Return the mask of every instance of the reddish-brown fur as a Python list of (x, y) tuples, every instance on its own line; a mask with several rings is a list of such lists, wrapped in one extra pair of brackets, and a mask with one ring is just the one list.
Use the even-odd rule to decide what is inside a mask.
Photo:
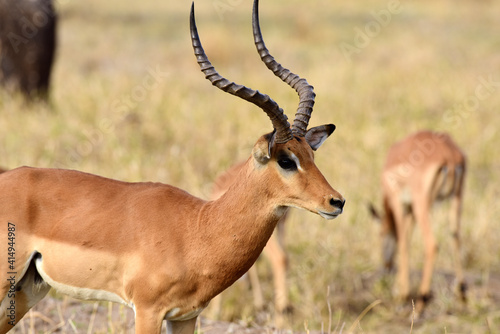
[[(38, 281), (41, 293), (30, 298), (30, 305), (26, 305), (28, 283), (24, 277), (46, 274), (52, 281), (76, 288), (77, 292), (63, 288), (64, 292), (83, 298), (81, 288), (106, 291), (118, 296), (121, 302), (136, 309), (136, 333), (158, 333), (162, 320), (166, 315), (174, 333), (191, 333), (196, 316), (188, 313), (206, 306), (210, 299), (225, 289), (248, 270), (260, 254), (286, 207), (291, 205), (315, 212), (330, 212), (333, 218), (343, 210), (336, 205), (344, 200), (328, 183), (314, 164), (312, 150), (306, 141), (294, 139), (284, 144), (275, 144), (268, 158), (269, 136), (264, 136), (256, 143), (252, 155), (239, 172), (238, 179), (217, 201), (204, 201), (172, 186), (156, 183), (126, 183), (76, 171), (53, 169), (18, 168), (0, 175), (0, 219), (2, 223), (0, 247), (7, 250), (7, 222), (15, 224), (16, 252), (16, 282), (21, 289), (16, 300), (17, 322), (31, 305), (43, 297), (48, 290), (47, 282)], [(276, 158), (292, 153), (297, 157), (302, 169), (290, 174), (279, 169)], [(2, 309), (8, 305), (9, 282), (1, 279)], [(4, 333), (11, 328), (7, 318), (0, 318), (0, 332)], [(0, 269), (3, 274), (9, 272), (6, 261), (1, 261)]]
[[(289, 212), (286, 212), (280, 219), (273, 234), (267, 243), (263, 250), (263, 254), (270, 262), (273, 275), (275, 308), (275, 322), (278, 326), (283, 324), (284, 320), (284, 314), (291, 309), (288, 298), (288, 292), (286, 280), (288, 265), (288, 258), (283, 245), (284, 233), (284, 224)], [(234, 165), (216, 179), (212, 191), (211, 199), (216, 199), (226, 192), (233, 183), (238, 181), (238, 176), (239, 172), (244, 166), (244, 161)], [(249, 270), (249, 275), (256, 309), (262, 309), (265, 303), (258, 276), (254, 265)], [(220, 311), (222, 301), (218, 298), (214, 305), (216, 316)]]
[[(197, 316), (213, 297), (225, 289), (247, 271), (257, 259), (279, 220), (290, 206), (302, 208), (318, 214), (327, 219), (333, 219), (342, 213), (345, 200), (328, 183), (314, 163), (314, 152), (335, 129), (335, 125), (329, 124), (307, 129), (315, 96), (312, 86), (274, 61), (264, 45), (257, 22), (258, 0), (254, 4), (254, 39), (266, 63), (281, 79), (294, 78), (289, 84), (298, 91), (300, 101), (296, 120), (291, 128), (282, 110), (268, 96), (228, 81), (217, 73), (202, 49), (194, 19), (194, 4), (191, 9), (190, 21), (192, 44), (199, 64), (207, 79), (221, 89), (257, 105), (270, 117), (275, 131), (259, 138), (250, 157), (237, 173), (237, 179), (221, 197), (213, 201), (205, 201), (175, 187), (157, 183), (126, 183), (76, 171), (53, 169), (18, 168), (0, 175), (0, 225), (0, 249), (11, 249), (16, 262), (0, 261), (0, 270), (6, 277), (0, 280), (0, 334), (9, 331), (35, 303), (45, 296), (50, 287), (77, 298), (115, 301), (133, 307), (136, 315), (136, 333), (160, 333), (164, 318), (171, 334), (193, 334)], [(15, 306), (14, 316), (8, 312), (13, 302)]]

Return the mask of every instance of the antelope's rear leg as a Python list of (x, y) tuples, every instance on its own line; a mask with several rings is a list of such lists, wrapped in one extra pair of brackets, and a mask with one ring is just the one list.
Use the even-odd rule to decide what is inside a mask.
[(457, 283), (457, 292), (463, 302), (466, 302), (466, 292), (467, 288), (466, 283), (464, 277), (461, 259), (460, 224), (461, 200), (461, 194), (457, 194), (452, 197), (451, 201), (450, 216), (450, 223), (451, 233), (453, 240), (453, 248), (454, 264)]
[(32, 262), (22, 279), (15, 285), (15, 278), (12, 285), (7, 279), (7, 285), (2, 288), (4, 297), (0, 305), (0, 333), (5, 333), (12, 329), (32, 307), (42, 299), (49, 292), (50, 287), (41, 277), (36, 270), (34, 262)]

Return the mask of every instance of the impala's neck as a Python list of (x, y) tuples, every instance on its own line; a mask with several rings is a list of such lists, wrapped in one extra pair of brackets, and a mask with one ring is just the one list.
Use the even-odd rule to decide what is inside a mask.
[(284, 207), (276, 207), (273, 200), (275, 195), (271, 192), (262, 171), (253, 169), (251, 159), (240, 171), (235, 183), (229, 188), (225, 194), (215, 201), (209, 202), (200, 211), (197, 228), (201, 236), (198, 241), (203, 251), (200, 253), (204, 274), (212, 277), (215, 289), (223, 290), (244, 274), (254, 263), (272, 234), (277, 222), (282, 215), (286, 211)]

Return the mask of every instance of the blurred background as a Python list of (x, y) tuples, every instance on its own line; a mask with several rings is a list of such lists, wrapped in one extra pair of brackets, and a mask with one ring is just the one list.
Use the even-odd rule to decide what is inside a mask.
[[(293, 210), (286, 224), (286, 246), (289, 256), (289, 290), (293, 311), (283, 327), (285, 332), (428, 333), (498, 333), (500, 322), (500, 239), (499, 174), (500, 38), (500, 1), (387, 1), (383, 0), (336, 1), (260, 0), (261, 27), (267, 47), (280, 63), (309, 80), (318, 96), (309, 126), (333, 122), (338, 128), (315, 155), (317, 164), (333, 187), (347, 198), (344, 214), (332, 222), (303, 211)], [(53, 3), (58, 14), (57, 47), (47, 103), (26, 102), (22, 96), (0, 89), (0, 167), (13, 168), (23, 165), (76, 169), (126, 181), (158, 181), (178, 186), (197, 196), (208, 198), (214, 178), (234, 163), (248, 158), (257, 137), (272, 130), (268, 117), (255, 106), (212, 87), (200, 71), (191, 48), (188, 23), (190, 1), (82, 1), (62, 0)], [(462, 257), (470, 290), (467, 307), (460, 304), (453, 294), (453, 266), (446, 203), (433, 207), (432, 219), (439, 246), (432, 286), (434, 297), (422, 318), (412, 322), (410, 317), (400, 315), (391, 297), (392, 277), (381, 275), (380, 227), (368, 216), (367, 203), (381, 206), (380, 176), (387, 150), (396, 141), (421, 128), (449, 132), (468, 157), (462, 221)], [(196, 0), (197, 27), (207, 55), (222, 76), (270, 95), (292, 119), (298, 104), (296, 93), (272, 74), (259, 59), (251, 34), (251, 0)], [(273, 304), (272, 277), (269, 263), (262, 259), (256, 262), (268, 308), (265, 312), (253, 310), (252, 293), (243, 279), (223, 293), (222, 320), (266, 328), (273, 325)], [(422, 268), (423, 252), (420, 230), (414, 229), (411, 250), (412, 290), (416, 289)], [(93, 326), (95, 332), (125, 332), (132, 319), (120, 311), (119, 319), (106, 318), (101, 327)], [(45, 303), (35, 309), (39, 316), (51, 317)], [(103, 309), (104, 314), (114, 307), (103, 303), (85, 310)], [(61, 303), (69, 304), (61, 295), (51, 294)], [(79, 330), (76, 320), (66, 331)], [(57, 323), (63, 313), (52, 311)]]

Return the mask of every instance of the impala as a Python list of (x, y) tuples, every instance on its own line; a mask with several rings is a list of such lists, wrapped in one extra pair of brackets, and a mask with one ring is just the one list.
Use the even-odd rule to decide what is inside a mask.
[(35, 304), (46, 295), (50, 288), (77, 298), (117, 302), (135, 309), (135, 333), (160, 333), (163, 319), (167, 320), (168, 332), (175, 334), (193, 334), (197, 317), (213, 297), (225, 289), (247, 271), (256, 260), (273, 231), (277, 222), (289, 206), (299, 207), (318, 214), (327, 219), (333, 219), (343, 212), (344, 198), (330, 186), (313, 161), (313, 153), (335, 129), (331, 124), (307, 129), (314, 99), (312, 86), (277, 63), (265, 47), (258, 22), (258, 0), (254, 2), (253, 25), (256, 46), (264, 62), (299, 93), (300, 104), (291, 128), (282, 109), (268, 96), (229, 81), (219, 75), (209, 61), (201, 45), (194, 19), (194, 4), (190, 16), (192, 44), (199, 64), (207, 79), (219, 88), (258, 106), (270, 117), (274, 131), (258, 139), (236, 182), (216, 201), (205, 201), (173, 186), (157, 183), (127, 183), (77, 171), (54, 169), (17, 168), (0, 175), (0, 220), (1, 224), (0, 249), (12, 251), (0, 263), (2, 301), (1, 306), (0, 332), (5, 333)]
[(380, 216), (372, 206), (372, 214), (382, 221), (382, 238), (384, 265), (390, 271), (393, 267), (396, 250), (399, 255), (395, 291), (400, 299), (407, 299), (410, 291), (409, 276), (409, 239), (412, 226), (412, 217), (416, 222), (422, 233), (424, 244), (424, 264), (422, 278), (415, 310), (418, 316), (431, 297), (430, 290), (431, 278), (437, 250), (436, 240), (432, 232), (432, 227), (430, 217), (430, 210), (433, 203), (440, 200), (451, 199), (450, 214), (451, 234), (453, 238), (454, 264), (460, 297), (465, 301), (466, 295), (466, 287), (460, 259), (460, 217), (463, 186), (466, 168), (466, 158), (460, 149), (447, 134), (427, 131), (421, 131), (406, 138), (392, 146), (388, 154), (382, 175), (383, 206), (384, 214)]
[[(290, 312), (292, 308), (288, 300), (288, 295), (286, 279), (288, 263), (288, 258), (283, 245), (284, 233), (284, 223), (289, 213), (285, 212), (278, 222), (275, 230), (263, 250), (263, 254), (269, 259), (273, 275), (276, 325), (282, 325), (285, 321), (284, 315)], [(215, 200), (224, 194), (234, 182), (236, 182), (241, 169), (245, 165), (244, 161), (236, 164), (223, 173), (215, 180), (211, 198)], [(260, 310), (264, 308), (264, 299), (256, 269), (253, 265), (248, 272), (253, 294), (255, 309)], [(215, 316), (219, 315), (222, 301), (219, 294), (214, 300)]]

